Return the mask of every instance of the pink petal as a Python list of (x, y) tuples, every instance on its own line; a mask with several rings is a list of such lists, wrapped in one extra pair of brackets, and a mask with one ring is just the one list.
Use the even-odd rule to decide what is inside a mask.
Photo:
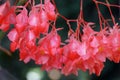
[(98, 41), (94, 36), (93, 39), (90, 44), (92, 47), (98, 47), (99, 45)]
[(14, 29), (10, 31), (7, 36), (8, 36), (9, 40), (13, 42), (17, 40), (18, 38), (19, 37), (17, 32), (16, 29)]

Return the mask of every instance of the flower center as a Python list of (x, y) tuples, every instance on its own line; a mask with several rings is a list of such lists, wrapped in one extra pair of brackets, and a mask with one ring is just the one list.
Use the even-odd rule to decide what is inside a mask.
[(40, 54), (43, 55), (45, 54), (45, 51), (44, 50), (40, 50)]
[(101, 52), (105, 49), (102, 47), (100, 47), (98, 48), (99, 52)]

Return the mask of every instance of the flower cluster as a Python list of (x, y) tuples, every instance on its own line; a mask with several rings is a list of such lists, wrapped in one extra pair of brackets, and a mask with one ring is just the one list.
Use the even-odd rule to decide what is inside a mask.
[(117, 24), (112, 28), (108, 28), (104, 29), (99, 32), (94, 31), (89, 25), (84, 26), (83, 31), (83, 35), (81, 36), (81, 40), (77, 40), (75, 37), (71, 37), (68, 41), (69, 41), (69, 43), (63, 47), (63, 54), (65, 58), (64, 60), (64, 64), (65, 64), (62, 70), (62, 74), (63, 73), (67, 75), (71, 73), (77, 74), (77, 70), (82, 70), (84, 71), (89, 70), (91, 75), (92, 72), (99, 76), (104, 66), (104, 62), (108, 59), (115, 62), (115, 63), (119, 63), (120, 61), (120, 41), (119, 43), (120, 37), (120, 30), (118, 25)]
[[(94, 73), (99, 76), (104, 66), (104, 62), (108, 59), (117, 63), (119, 63), (120, 59), (120, 41), (119, 43), (120, 37), (120, 30), (118, 24), (114, 24), (113, 28), (107, 27), (103, 29), (99, 32), (93, 30), (90, 26), (91, 23), (85, 23), (82, 28), (82, 33), (81, 35), (76, 37), (76, 32), (73, 32), (69, 37), (64, 43), (64, 45), (61, 44), (61, 38), (59, 34), (56, 32), (60, 29), (56, 29), (54, 24), (51, 30), (50, 29), (51, 23), (55, 23), (54, 22), (58, 16), (56, 11), (55, 10), (55, 6), (49, 1), (51, 0), (44, 0), (44, 3), (41, 3), (37, 5), (32, 5), (31, 9), (28, 13), (28, 11), (25, 6), (10, 6), (10, 5), (9, 1), (5, 2), (4, 4), (0, 6), (0, 29), (6, 32), (9, 28), (10, 24), (13, 24), (14, 26), (10, 31), (7, 36), (11, 42), (10, 47), (11, 51), (16, 51), (14, 50), (19, 49), (20, 55), (20, 60), (22, 60), (26, 63), (30, 61), (31, 59), (35, 61), (35, 63), (42, 66), (42, 68), (48, 71), (54, 68), (59, 69), (60, 69), (63, 74), (68, 75), (72, 73), (77, 75), (78, 74), (77, 70), (82, 70), (84, 71), (89, 70), (90, 74)], [(19, 13), (16, 13), (17, 9)]]

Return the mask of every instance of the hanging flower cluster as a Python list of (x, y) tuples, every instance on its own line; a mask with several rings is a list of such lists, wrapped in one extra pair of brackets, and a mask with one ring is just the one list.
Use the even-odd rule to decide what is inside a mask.
[[(29, 10), (29, 13), (25, 6), (10, 6), (10, 5), (9, 1), (5, 2), (4, 4), (0, 6), (0, 29), (4, 31), (5, 31), (9, 30), (10, 26), (11, 23), (15, 26), (10, 31), (7, 36), (11, 42), (10, 47), (11, 51), (16, 51), (14, 50), (19, 49), (20, 55), (20, 60), (22, 60), (26, 63), (30, 61), (30, 60), (34, 60), (36, 64), (41, 65), (43, 69), (47, 70), (48, 71), (54, 68), (59, 69), (60, 69), (63, 74), (68, 75), (72, 73), (77, 75), (78, 74), (77, 70), (82, 70), (84, 71), (89, 70), (90, 74), (94, 73), (99, 76), (104, 66), (104, 62), (108, 59), (115, 62), (115, 63), (119, 63), (120, 61), (120, 29), (118, 24), (117, 23), (112, 27), (114, 28), (108, 27), (106, 27), (99, 31), (100, 32), (94, 31), (90, 26), (94, 24), (90, 22), (85, 22), (81, 16), (80, 14), (80, 18), (76, 20), (79, 24), (78, 28), (77, 26), (75, 33), (70, 27), (70, 31), (69, 31), (71, 35), (69, 35), (67, 40), (64, 43), (64, 45), (62, 45), (61, 38), (59, 34), (56, 32), (60, 29), (56, 29), (55, 25), (54, 24), (58, 16), (65, 18), (63, 19), (67, 19), (66, 18), (62, 16), (55, 11), (55, 6), (49, 1), (51, 0), (44, 0), (43, 4), (41, 0), (41, 3), (37, 5), (32, 4), (30, 12)], [(82, 23), (82, 32), (80, 32), (80, 26)], [(18, 13), (15, 12), (18, 10)], [(28, 1), (30, 4), (30, 0)], [(50, 27), (52, 28), (50, 31)]]
[(84, 71), (89, 70), (91, 75), (91, 73), (94, 73), (97, 75), (101, 75), (100, 74), (104, 66), (104, 64), (103, 64), (106, 60), (106, 58), (117, 63), (119, 63), (120, 61), (120, 41), (119, 43), (120, 37), (120, 30), (118, 25), (116, 25), (112, 28), (110, 28), (104, 29), (99, 32), (94, 31), (89, 25), (85, 25), (83, 31), (83, 35), (81, 36), (81, 40), (77, 40), (75, 37), (71, 37), (68, 41), (69, 41), (69, 43), (63, 47), (63, 54), (65, 58), (64, 60), (64, 64), (65, 64), (62, 70), (62, 74), (63, 73), (67, 75), (71, 73), (77, 74), (78, 69), (79, 70), (83, 70)]

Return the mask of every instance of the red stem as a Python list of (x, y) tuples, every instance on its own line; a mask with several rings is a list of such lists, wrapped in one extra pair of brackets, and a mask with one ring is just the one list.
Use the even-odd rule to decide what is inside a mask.
[(96, 0), (92, 0), (94, 1), (98, 11), (98, 15), (99, 19), (100, 28), (102, 31), (102, 23), (100, 10), (98, 6), (98, 3), (96, 3)]
[(12, 53), (6, 49), (1, 46), (0, 45), (0, 50), (7, 54), (7, 55), (11, 56)]
[[(97, 1), (94, 2), (101, 4), (102, 4), (106, 6), (107, 6), (109, 5), (103, 2)], [(113, 7), (117, 7), (120, 8), (120, 6), (118, 5), (110, 4), (109, 6)]]
[(109, 9), (110, 14), (114, 25), (115, 25), (115, 19), (110, 8), (110, 5), (108, 1), (106, 0), (108, 9)]
[(58, 13), (58, 10), (54, 0), (52, 0), (52, 2), (55, 7), (56, 13)]

